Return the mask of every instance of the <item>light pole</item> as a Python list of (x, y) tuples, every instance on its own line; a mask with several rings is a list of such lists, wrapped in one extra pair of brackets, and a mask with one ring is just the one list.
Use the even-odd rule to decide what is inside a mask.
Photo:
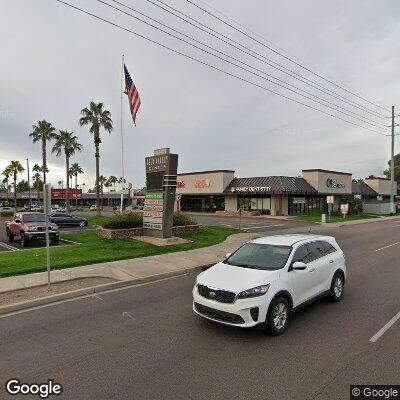
[(84, 200), (85, 186), (86, 184), (85, 183), (81, 183), (82, 189), (82, 209), (84, 206)]
[(27, 170), (27, 174), (28, 188), (29, 204), (29, 208), (30, 212), (32, 210), (31, 197), (30, 177), (29, 161), (28, 157), (27, 159), (26, 157)]

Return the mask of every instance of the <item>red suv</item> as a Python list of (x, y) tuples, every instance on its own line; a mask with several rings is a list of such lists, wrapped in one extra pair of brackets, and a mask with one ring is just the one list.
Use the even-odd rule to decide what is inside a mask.
[[(7, 235), (9, 242), (13, 242), (15, 236), (20, 236), (22, 246), (26, 248), (31, 240), (42, 240), (46, 238), (45, 225), (46, 217), (44, 213), (21, 212), (16, 214), (12, 220), (5, 223)], [(52, 244), (59, 244), (59, 229), (56, 224), (49, 222), (49, 234)]]

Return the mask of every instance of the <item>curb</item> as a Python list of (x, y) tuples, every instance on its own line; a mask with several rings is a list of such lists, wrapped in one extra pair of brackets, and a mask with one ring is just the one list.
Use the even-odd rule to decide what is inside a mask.
[(188, 271), (192, 271), (197, 269), (204, 270), (215, 264), (206, 264), (183, 270), (177, 271), (173, 271), (152, 275), (146, 277), (108, 283), (76, 290), (26, 301), (0, 307), (0, 317), (14, 312), (27, 310), (37, 308), (35, 307), (51, 304), (55, 304), (66, 300), (84, 297), (93, 294), (107, 292), (116, 289), (123, 288), (154, 281), (175, 276), (185, 275)]

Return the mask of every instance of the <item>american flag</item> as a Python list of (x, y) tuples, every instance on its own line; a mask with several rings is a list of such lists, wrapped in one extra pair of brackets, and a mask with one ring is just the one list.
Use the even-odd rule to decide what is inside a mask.
[(134, 124), (136, 125), (136, 116), (139, 109), (141, 103), (138, 91), (124, 63), (125, 83), (125, 89), (124, 93), (127, 94), (129, 100), (130, 110)]

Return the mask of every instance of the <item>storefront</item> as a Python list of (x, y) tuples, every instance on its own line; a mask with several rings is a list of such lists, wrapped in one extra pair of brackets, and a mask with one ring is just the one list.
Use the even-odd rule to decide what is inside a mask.
[[(328, 212), (327, 196), (333, 196), (334, 204), (329, 206), (330, 211), (337, 212), (340, 206), (340, 202), (343, 196), (356, 195), (353, 191), (352, 174), (347, 172), (343, 172), (320, 169), (308, 169), (302, 171), (302, 175), (298, 177), (276, 176), (241, 178), (235, 178), (233, 170), (225, 170), (207, 171), (179, 174), (177, 186), (177, 209), (189, 212), (214, 212), (218, 211), (235, 212), (239, 210), (248, 211), (256, 211), (266, 215), (320, 214)], [(364, 207), (367, 212), (383, 213), (389, 207), (390, 181), (382, 178), (375, 178), (365, 181), (363, 188), (364, 195), (363, 200)]]

